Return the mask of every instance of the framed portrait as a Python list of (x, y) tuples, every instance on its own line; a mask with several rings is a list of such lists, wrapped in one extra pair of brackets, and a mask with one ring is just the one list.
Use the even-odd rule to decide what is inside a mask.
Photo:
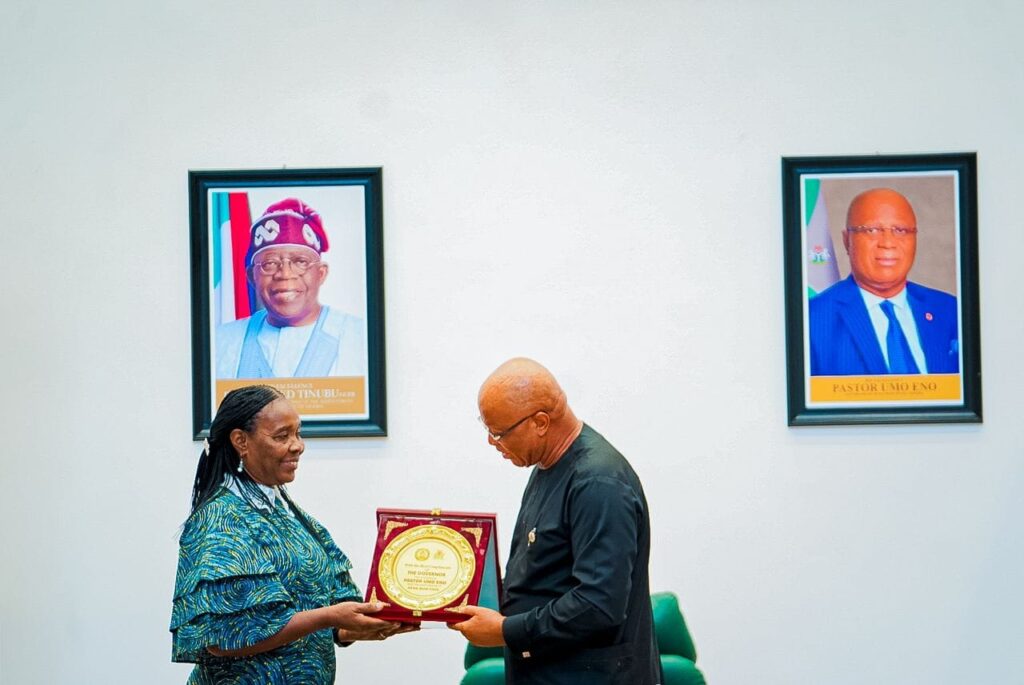
[(837, 157), (790, 157), (782, 159), (784, 274), (789, 425), (982, 422), (977, 237), (976, 155), (972, 153), (916, 155)]
[(380, 168), (339, 169), (189, 171), (191, 263), (193, 388), (193, 438), (207, 437), (215, 410), (227, 392), (246, 385), (267, 384), (279, 388), (301, 415), (305, 436), (386, 436), (386, 405), (382, 223), (382, 172)]

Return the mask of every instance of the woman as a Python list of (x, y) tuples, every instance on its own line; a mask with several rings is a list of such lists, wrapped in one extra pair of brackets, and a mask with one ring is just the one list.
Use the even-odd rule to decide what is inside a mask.
[(356, 640), (382, 639), (409, 628), (369, 616), (383, 606), (362, 603), (360, 591), (350, 578), (351, 564), (319, 523), (296, 506), (282, 486), (293, 480), (303, 448), (298, 414), (278, 390), (268, 386), (250, 386), (230, 392), (219, 407), (196, 472), (190, 515), (182, 532), (170, 630), (173, 635), (172, 661), (197, 663), (188, 682), (192, 685), (223, 683), (301, 683), (311, 685), (334, 683), (335, 670), (334, 642), (343, 645)]

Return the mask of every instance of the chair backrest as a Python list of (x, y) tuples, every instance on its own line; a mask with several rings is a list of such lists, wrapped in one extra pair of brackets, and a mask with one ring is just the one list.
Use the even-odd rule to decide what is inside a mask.
[(464, 658), (464, 666), (467, 670), (474, 664), (485, 659), (492, 658), (496, 658), (503, 659), (504, 650), (500, 647), (478, 647), (468, 643)]
[(679, 607), (677, 595), (670, 592), (658, 592), (651, 595), (652, 610), (658, 647), (661, 654), (675, 654), (696, 662), (696, 651), (691, 637)]

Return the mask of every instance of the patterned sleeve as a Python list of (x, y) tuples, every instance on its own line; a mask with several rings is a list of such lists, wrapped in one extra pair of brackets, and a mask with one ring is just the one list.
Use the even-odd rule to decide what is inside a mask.
[(282, 584), (271, 561), (251, 534), (246, 523), (233, 509), (228, 498), (220, 497), (206, 504), (190, 518), (181, 537), (170, 628), (173, 636), (172, 661), (197, 662), (212, 658), (205, 648), (213, 646), (226, 650), (240, 649), (259, 642), (279, 632), (295, 612), (292, 599)]
[(303, 511), (302, 512), (310, 523), (319, 542), (326, 552), (332, 565), (335, 582), (331, 595), (331, 602), (336, 603), (343, 601), (362, 601), (362, 593), (358, 586), (351, 578), (351, 572), (352, 564), (348, 557), (337, 547), (330, 534), (320, 523)]

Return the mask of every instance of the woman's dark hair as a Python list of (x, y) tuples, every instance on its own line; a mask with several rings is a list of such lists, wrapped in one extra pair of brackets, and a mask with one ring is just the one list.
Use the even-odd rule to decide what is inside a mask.
[(191, 513), (195, 511), (211, 498), (224, 481), (225, 474), (237, 480), (241, 490), (252, 496), (266, 499), (246, 471), (238, 472), (240, 458), (230, 440), (231, 431), (238, 429), (248, 432), (253, 431), (257, 416), (264, 407), (285, 396), (279, 391), (268, 385), (253, 385), (233, 390), (224, 397), (212, 422), (208, 442), (209, 447), (201, 455), (196, 472), (191, 503)]

